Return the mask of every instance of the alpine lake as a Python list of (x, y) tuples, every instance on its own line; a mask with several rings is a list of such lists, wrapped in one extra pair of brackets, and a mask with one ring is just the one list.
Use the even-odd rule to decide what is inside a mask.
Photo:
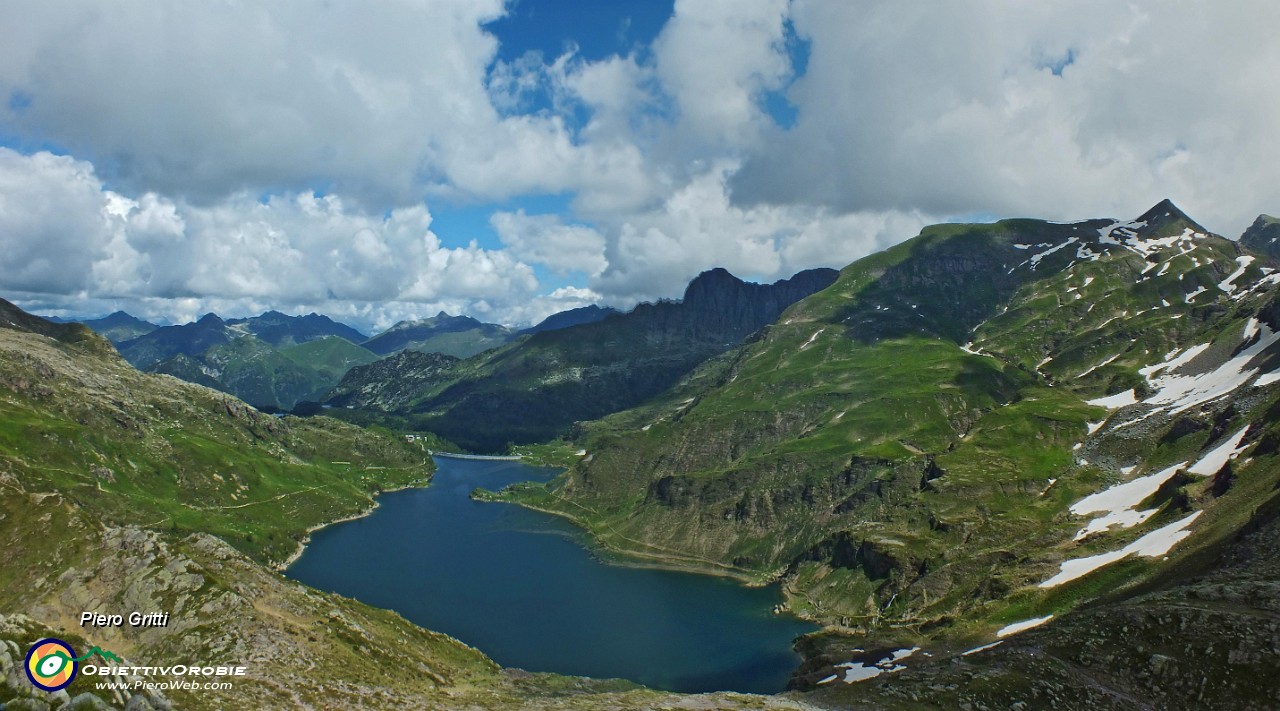
[(729, 579), (674, 571), (605, 564), (586, 547), (582, 532), (564, 519), (508, 504), (472, 501), (469, 495), (476, 487), (495, 490), (519, 481), (549, 481), (559, 470), (529, 466), (515, 461), (470, 460), (436, 457), (437, 470), (429, 487), (384, 493), (370, 516), (320, 529), (286, 575), (305, 584), (397, 612), (422, 627), (443, 632), (481, 650), (503, 666), (568, 675), (626, 679), (654, 688), (687, 693), (718, 691), (778, 693), (800, 660), (791, 647), (794, 637), (818, 629), (813, 624), (771, 611), (782, 600), (775, 586), (751, 589)]

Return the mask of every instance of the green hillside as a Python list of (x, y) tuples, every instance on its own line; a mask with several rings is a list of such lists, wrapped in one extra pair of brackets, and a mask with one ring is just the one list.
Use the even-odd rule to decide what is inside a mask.
[[(699, 370), (671, 392), (646, 406), (584, 426), (573, 447), (585, 454), (551, 486), (515, 486), (500, 497), (571, 517), (607, 546), (639, 558), (761, 582), (782, 579), (791, 610), (829, 625), (834, 640), (853, 634), (845, 649), (887, 640), (904, 647), (926, 640), (981, 638), (1006, 623), (1067, 612), (1084, 601), (1134, 586), (1168, 568), (1158, 557), (1127, 553), (1151, 539), (1191, 531), (1188, 542), (1172, 550), (1170, 566), (1190, 566), (1198, 552), (1218, 546), (1246, 525), (1251, 512), (1273, 500), (1280, 475), (1270, 442), (1280, 436), (1280, 395), (1268, 374), (1280, 363), (1280, 292), (1268, 261), (1202, 229), (1166, 201), (1132, 223), (1098, 220), (1065, 225), (1031, 220), (931, 227), (913, 240), (848, 266), (834, 285), (796, 304), (758, 338)], [(1150, 490), (1109, 518), (1070, 509), (1102, 488), (1168, 471)], [(1093, 555), (1121, 561), (1061, 582), (1060, 565), (1076, 571)], [(800, 683), (810, 685), (832, 673), (830, 665), (813, 669)], [(1226, 445), (1233, 456), (1217, 462), (1213, 453)]]
[[(432, 469), (423, 444), (324, 418), (270, 417), (213, 390), (134, 370), (105, 341), (79, 325), (59, 325), (36, 319), (0, 300), (0, 527), (6, 543), (0, 551), (0, 702), (13, 709), (64, 707), (70, 698), (89, 693), (75, 708), (198, 709), (285, 707), (539, 709), (655, 708), (683, 703), (676, 695), (651, 692), (626, 683), (504, 671), (479, 652), (445, 636), (416, 627), (395, 614), (307, 588), (274, 572), (316, 526), (369, 510), (377, 491), (427, 483)], [(57, 695), (37, 692), (18, 669), (31, 641), (51, 635), (84, 649), (100, 645), (135, 666), (201, 662), (240, 662), (248, 669), (228, 690), (95, 690), (93, 677), (82, 675)], [(173, 613), (166, 627), (81, 628), (77, 619), (83, 610), (164, 610)], [(729, 694), (704, 697), (717, 708), (803, 708), (796, 702)]]
[(377, 355), (341, 337), (329, 336), (279, 350), (281, 354), (298, 365), (310, 369), (327, 381), (330, 387), (337, 384), (351, 367), (370, 363), (378, 359)]

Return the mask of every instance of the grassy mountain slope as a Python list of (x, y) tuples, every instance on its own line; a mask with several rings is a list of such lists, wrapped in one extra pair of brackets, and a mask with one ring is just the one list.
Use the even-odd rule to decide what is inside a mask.
[[(1145, 584), (1115, 594), (1100, 586), (1097, 600), (1044, 625), (1005, 639), (975, 638), (948, 648), (933, 647), (933, 658), (913, 655), (910, 669), (852, 685), (827, 683), (806, 697), (819, 705), (850, 709), (980, 708), (1139, 709), (1273, 708), (1275, 697), (1274, 675), (1280, 656), (1280, 582), (1280, 501), (1273, 492), (1263, 505), (1251, 512), (1236, 533), (1207, 544), (1188, 541), (1188, 550), (1177, 550)], [(819, 652), (810, 663), (816, 680), (826, 667), (851, 659), (847, 649)], [(1274, 487), (1274, 476), (1256, 483)]]
[(322, 387), (327, 389), (338, 383), (348, 370), (358, 365), (366, 365), (378, 359), (377, 355), (343, 338), (335, 336), (329, 336), (281, 349), (281, 354), (298, 365), (308, 368), (324, 378), (326, 382)]
[[(226, 395), (164, 376), (139, 373), (118, 357), (108, 343), (80, 325), (58, 325), (33, 318), (0, 300), (0, 528), (6, 544), (0, 550), (0, 701), (15, 709), (31, 700), (58, 705), (81, 692), (97, 693), (117, 707), (238, 708), (336, 707), (349, 708), (603, 709), (652, 708), (809, 708), (799, 702), (730, 695), (685, 698), (643, 690), (626, 683), (567, 678), (502, 670), (478, 652), (448, 637), (420, 629), (396, 615), (291, 582), (271, 570), (295, 550), (309, 528), (368, 509), (377, 490), (426, 482), (431, 464), (418, 445), (325, 418), (300, 419), (267, 417)], [(43, 635), (66, 639), (82, 650), (94, 644), (112, 650), (132, 665), (245, 664), (249, 672), (228, 691), (94, 692), (92, 678), (81, 676), (61, 695), (37, 694), (18, 669), (28, 644)], [(81, 628), (77, 617), (83, 611), (163, 610), (173, 613), (167, 628)]]
[(194, 355), (180, 354), (147, 368), (149, 372), (168, 374), (190, 382), (222, 390), (256, 406), (289, 410), (299, 401), (318, 399), (341, 376), (333, 377), (330, 368), (318, 369), (293, 358), (255, 337), (239, 336)]
[(171, 375), (190, 382), (222, 390), (257, 406), (290, 410), (300, 401), (321, 399), (352, 366), (372, 362), (377, 356), (357, 346), (339, 333), (363, 340), (363, 336), (349, 327), (315, 314), (295, 318), (273, 311), (258, 317), (225, 321), (210, 313), (194, 324), (161, 328), (119, 344), (121, 354), (139, 369)]
[[(1274, 265), (1201, 228), (1166, 201), (1133, 222), (1098, 220), (1066, 225), (1030, 220), (927, 228), (918, 238), (848, 266), (834, 285), (795, 305), (757, 339), (707, 367), (657, 402), (586, 427), (578, 442), (589, 453), (551, 487), (516, 486), (503, 497), (572, 517), (608, 546), (640, 557), (760, 581), (782, 578), (791, 609), (831, 625), (832, 632), (865, 634), (840, 649), (888, 638), (900, 643), (986, 635), (1005, 623), (1068, 611), (1081, 602), (1160, 573), (1159, 559), (1120, 552), (1150, 532), (1184, 523), (1192, 532), (1188, 550), (1234, 535), (1253, 509), (1268, 502), (1278, 471), (1265, 444), (1279, 423), (1276, 386), (1266, 377), (1280, 358), (1273, 334), (1280, 326)], [(1106, 519), (1070, 509), (1092, 492), (1170, 469), (1168, 476), (1105, 529)], [(1242, 430), (1243, 454), (1205, 475), (1187, 471)], [(1090, 554), (1121, 562), (1049, 587), (1065, 560), (1076, 570)], [(809, 684), (831, 674), (830, 666), (813, 670)]]

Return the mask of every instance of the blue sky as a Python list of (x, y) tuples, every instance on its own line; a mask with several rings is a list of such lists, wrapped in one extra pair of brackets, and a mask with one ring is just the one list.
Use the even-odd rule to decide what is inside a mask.
[(1078, 0), (886, 3), (867, 0), (711, 0), (576, 2), (561, 0), (409, 0), (398, 2), (280, 0), (272, 3), (40, 3), (0, 0), (0, 296), (45, 313), (99, 315), (120, 307), (147, 318), (182, 322), (209, 311), (239, 317), (270, 310), (325, 313), (370, 330), (442, 310), (515, 325), (592, 302), (627, 307), (639, 301), (678, 297), (690, 279), (713, 266), (765, 281), (817, 266), (837, 267), (911, 237), (930, 222), (1034, 216), (1055, 220), (1135, 216), (1167, 196), (1209, 228), (1232, 237), (1280, 202), (1280, 48), (1266, 32), (1280, 21), (1277, 3), (1187, 4)]
[[(499, 42), (496, 61), (515, 62), (529, 53), (537, 53), (546, 62), (568, 53), (594, 62), (615, 55), (644, 54), (672, 13), (673, 1), (643, 0), (636, 2), (583, 2), (571, 0), (517, 0), (510, 4), (504, 17), (483, 25)], [(474, 240), (485, 249), (501, 249), (502, 243), (490, 220), (493, 212), (522, 210), (531, 215), (544, 214), (571, 215), (569, 194), (521, 196), (497, 203), (442, 200), (432, 204), (433, 229), (449, 246), (463, 246)], [(540, 282), (552, 289), (565, 286), (585, 287), (588, 275), (582, 273), (556, 274), (539, 265), (533, 265)], [(551, 110), (551, 98), (542, 91), (534, 102), (533, 111)], [(581, 115), (573, 114), (574, 124), (580, 124)], [(785, 111), (785, 102), (779, 102), (780, 110)]]

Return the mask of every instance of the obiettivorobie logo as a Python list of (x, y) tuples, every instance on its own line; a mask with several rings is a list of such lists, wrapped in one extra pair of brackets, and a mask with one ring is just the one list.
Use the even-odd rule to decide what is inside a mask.
[(113, 653), (94, 646), (83, 657), (77, 657), (73, 649), (67, 642), (54, 638), (47, 638), (36, 642), (30, 648), (26, 657), (25, 668), (28, 678), (35, 687), (48, 692), (55, 692), (68, 686), (76, 677), (78, 663), (86, 661), (97, 655), (108, 661), (121, 662), (120, 658)]

